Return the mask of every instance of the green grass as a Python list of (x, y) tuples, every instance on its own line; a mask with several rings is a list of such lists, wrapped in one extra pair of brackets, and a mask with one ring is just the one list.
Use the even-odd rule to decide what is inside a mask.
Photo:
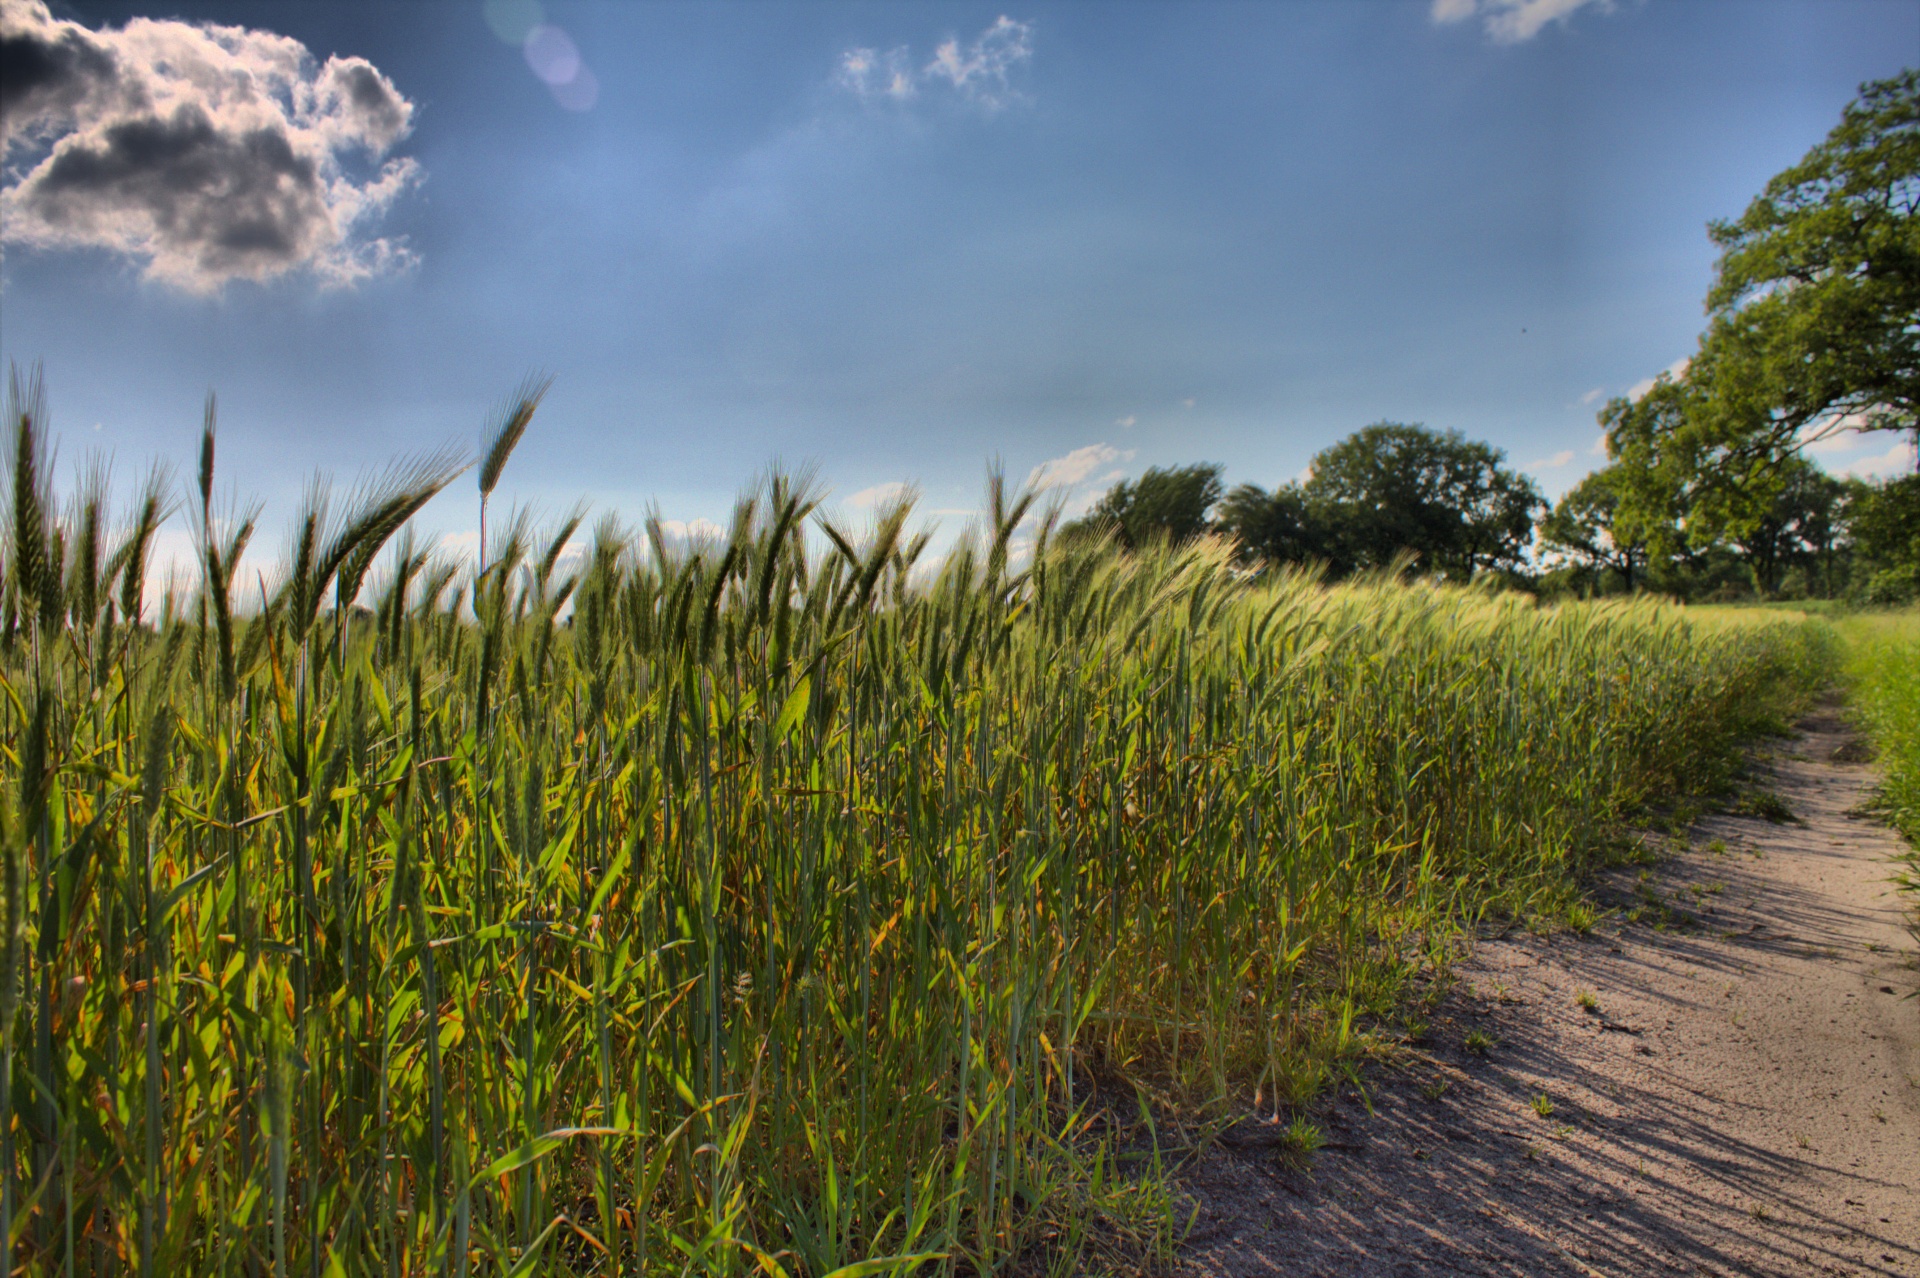
[[(1843, 620), (1840, 631), (1847, 641), (1845, 669), (1853, 710), (1873, 743), (1881, 776), (1876, 802), (1908, 841), (1907, 870), (1900, 878), (1907, 890), (1920, 895), (1920, 890), (1920, 825), (1920, 612), (1910, 609), (1903, 612), (1866, 613)], [(1920, 923), (1914, 924), (1915, 935), (1920, 939)]]
[(249, 529), (200, 509), (202, 580), (136, 624), (147, 541), (120, 538), (97, 502), (61, 518), (19, 428), (0, 644), (0, 837), (6, 858), (0, 1228), (10, 1269), (45, 1274), (828, 1273), (894, 1256), (867, 1272), (985, 1272), (1036, 1248), (1062, 1273), (1103, 1236), (1164, 1255), (1178, 1231), (1151, 1116), (1223, 1114), (1252, 1100), (1296, 1108), (1361, 1061), (1421, 970), (1443, 962), (1461, 928), (1561, 902), (1628, 812), (1725, 774), (1739, 739), (1786, 714), (1820, 665), (1820, 633), (1794, 624), (1695, 625), (1681, 610), (1617, 601), (1540, 609), (1523, 597), (1381, 580), (1325, 588), (1300, 573), (1249, 580), (1214, 543), (1123, 557), (1096, 546), (1012, 554), (1028, 501), (992, 487), (986, 528), (929, 572), (898, 508), (860, 539), (824, 522), (805, 486), (774, 477), (745, 499), (726, 539), (690, 548), (602, 523), (577, 571), (561, 570), (568, 526), (537, 540), (511, 520), (478, 580), (391, 538), (441, 473), (415, 467), (345, 509), (310, 506), (264, 614), (240, 615), (233, 571)]

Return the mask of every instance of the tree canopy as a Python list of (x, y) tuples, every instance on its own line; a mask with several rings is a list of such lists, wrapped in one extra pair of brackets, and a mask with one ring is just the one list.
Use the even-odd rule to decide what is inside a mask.
[(1301, 491), (1305, 504), (1324, 531), (1337, 560), (1355, 568), (1384, 567), (1402, 553), (1412, 553), (1422, 568), (1464, 577), (1486, 568), (1515, 568), (1524, 562), (1536, 511), (1545, 504), (1531, 478), (1504, 467), (1504, 452), (1454, 431), (1438, 432), (1422, 425), (1381, 422), (1365, 428), (1317, 454)]
[(1207, 463), (1167, 468), (1150, 468), (1137, 481), (1121, 481), (1111, 488), (1087, 515), (1062, 527), (1062, 535), (1073, 536), (1107, 530), (1129, 550), (1162, 539), (1178, 544), (1211, 531), (1209, 514), (1222, 495), (1221, 465)]
[(1647, 537), (1619, 524), (1621, 473), (1618, 467), (1609, 467), (1590, 473), (1563, 495), (1539, 524), (1542, 550), (1570, 561), (1592, 574), (1610, 571), (1617, 574), (1625, 589), (1633, 589), (1648, 563)]
[(1782, 562), (1774, 548), (1791, 557), (1829, 536), (1838, 489), (1821, 481), (1799, 455), (1808, 442), (1841, 430), (1905, 430), (1920, 438), (1920, 71), (1864, 85), (1836, 127), (1799, 162), (1774, 177), (1737, 220), (1713, 222), (1708, 231), (1722, 251), (1706, 301), (1709, 322), (1683, 375), (1662, 377), (1641, 398), (1612, 400), (1600, 414), (1613, 460), (1613, 541), (1643, 544), (1654, 559), (1692, 559), (1714, 547), (1728, 548), (1746, 561), (1763, 593), (1778, 586)]
[(1738, 220), (1713, 222), (1708, 230), (1722, 252), (1706, 302), (1711, 320), (1688, 378), (1703, 396), (1692, 416), (1715, 433), (1753, 435), (1762, 447), (1815, 431), (1862, 425), (1920, 431), (1920, 70), (1910, 69), (1893, 78), (1865, 84), (1831, 133), (1798, 163), (1774, 177)]

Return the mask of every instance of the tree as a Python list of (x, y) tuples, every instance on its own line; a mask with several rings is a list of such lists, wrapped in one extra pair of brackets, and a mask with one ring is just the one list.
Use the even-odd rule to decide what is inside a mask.
[(1797, 562), (1811, 567), (1824, 560), (1831, 580), (1831, 556), (1838, 529), (1838, 514), (1845, 485), (1796, 455), (1783, 466), (1781, 480), (1770, 503), (1731, 538), (1752, 574), (1755, 590), (1764, 597), (1778, 594), (1785, 571)]
[(1210, 532), (1209, 513), (1222, 496), (1221, 465), (1204, 463), (1172, 468), (1150, 468), (1136, 481), (1121, 481), (1111, 488), (1087, 515), (1062, 527), (1062, 535), (1071, 537), (1109, 530), (1127, 549), (1136, 549), (1156, 539), (1178, 544)]
[(1328, 531), (1337, 567), (1385, 567), (1403, 552), (1411, 552), (1424, 569), (1465, 577), (1486, 568), (1517, 568), (1523, 564), (1536, 512), (1546, 504), (1530, 478), (1502, 467), (1504, 452), (1453, 431), (1443, 433), (1418, 425), (1381, 422), (1367, 427), (1316, 455), (1302, 492), (1312, 518)]
[(1639, 401), (1613, 400), (1600, 415), (1618, 471), (1614, 539), (1643, 538), (1653, 561), (1694, 560), (1716, 547), (1737, 547), (1763, 590), (1779, 583), (1766, 548), (1780, 528), (1780, 509), (1809, 495), (1799, 452), (1809, 442), (1838, 430), (1899, 429), (1920, 434), (1920, 71), (1909, 70), (1894, 78), (1865, 84), (1836, 127), (1798, 163), (1774, 177), (1738, 219), (1708, 226), (1721, 253), (1706, 301), (1709, 323), (1683, 376), (1662, 378)]
[(1229, 492), (1217, 508), (1216, 527), (1238, 540), (1242, 557), (1276, 563), (1297, 563), (1330, 559), (1327, 538), (1314, 518), (1305, 494), (1297, 484), (1287, 484), (1269, 492), (1253, 484), (1241, 484)]
[(1775, 454), (1798, 446), (1809, 435), (1847, 428), (1900, 429), (1920, 433), (1920, 70), (1910, 69), (1893, 78), (1864, 84), (1836, 127), (1798, 163), (1774, 177), (1738, 220), (1710, 223), (1709, 232), (1722, 251), (1706, 302), (1711, 321), (1687, 376), (1699, 393), (1689, 425), (1727, 445)]
[(1545, 549), (1571, 560), (1590, 574), (1617, 573), (1625, 590), (1632, 591), (1648, 563), (1647, 538), (1628, 521), (1619, 520), (1622, 475), (1618, 467), (1608, 467), (1588, 474), (1559, 500), (1540, 523), (1540, 540)]
[(1911, 474), (1872, 484), (1855, 481), (1848, 494), (1845, 518), (1867, 600), (1877, 603), (1900, 603), (1920, 596), (1920, 474)]

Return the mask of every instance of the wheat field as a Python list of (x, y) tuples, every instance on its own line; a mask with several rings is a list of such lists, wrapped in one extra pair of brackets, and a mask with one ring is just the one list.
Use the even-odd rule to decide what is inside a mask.
[[(1739, 740), (1776, 722), (1833, 661), (1818, 625), (1706, 626), (1646, 601), (1539, 607), (1525, 597), (1384, 578), (1326, 586), (1308, 572), (1246, 573), (1218, 541), (1140, 552), (1053, 542), (1029, 495), (991, 479), (981, 528), (934, 564), (903, 502), (858, 535), (832, 524), (806, 481), (773, 473), (741, 501), (727, 534), (701, 545), (603, 520), (570, 558), (579, 518), (536, 533), (524, 516), (497, 519), (481, 572), (417, 547), (406, 521), (461, 471), (444, 457), (410, 463), (346, 498), (312, 490), (274, 584), (236, 575), (254, 520), (215, 509), (211, 428), (191, 497), (176, 504), (163, 476), (117, 513), (99, 483), (56, 498), (46, 474), (43, 410), (31, 389), (15, 397), (0, 673), (0, 838), (6, 857), (0, 1223), (11, 1273), (304, 1275), (992, 1272), (1024, 1257), (1069, 1273), (1091, 1246), (1164, 1256), (1182, 1221), (1158, 1159), (1156, 1117), (1255, 1104), (1282, 1118), (1394, 1036), (1413, 989), (1486, 916), (1583, 918), (1576, 880), (1629, 812), (1715, 780)], [(199, 544), (197, 575), (148, 606), (151, 543), (175, 504)]]

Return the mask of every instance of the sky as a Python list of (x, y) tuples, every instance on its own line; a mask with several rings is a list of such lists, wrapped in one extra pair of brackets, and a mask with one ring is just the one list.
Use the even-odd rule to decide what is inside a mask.
[[(1595, 412), (1692, 352), (1715, 254), (1707, 233), (1828, 132), (1860, 84), (1920, 63), (1920, 0), (1267, 0), (1263, 3), (564, 2), (549, 0), (110, 4), (0, 0), (0, 360), (43, 367), (63, 473), (100, 448), (129, 486), (152, 456), (192, 467), (207, 392), (218, 393), (220, 473), (282, 524), (316, 471), (348, 484), (398, 455), (479, 444), (490, 413), (531, 373), (554, 383), (495, 498), (556, 516), (581, 499), (633, 522), (652, 508), (691, 529), (725, 519), (737, 493), (772, 465), (812, 468), (848, 520), (914, 483), (923, 514), (955, 532), (978, 506), (988, 464), (1050, 488), (1074, 510), (1147, 466), (1219, 462), (1228, 484), (1296, 479), (1319, 449), (1376, 420), (1419, 422), (1492, 442), (1552, 496), (1604, 461)], [(1874, 475), (1914, 464), (1899, 437), (1845, 436), (1815, 454), (1832, 471)], [(463, 479), (420, 517), (450, 547), (472, 544), (477, 496)]]

